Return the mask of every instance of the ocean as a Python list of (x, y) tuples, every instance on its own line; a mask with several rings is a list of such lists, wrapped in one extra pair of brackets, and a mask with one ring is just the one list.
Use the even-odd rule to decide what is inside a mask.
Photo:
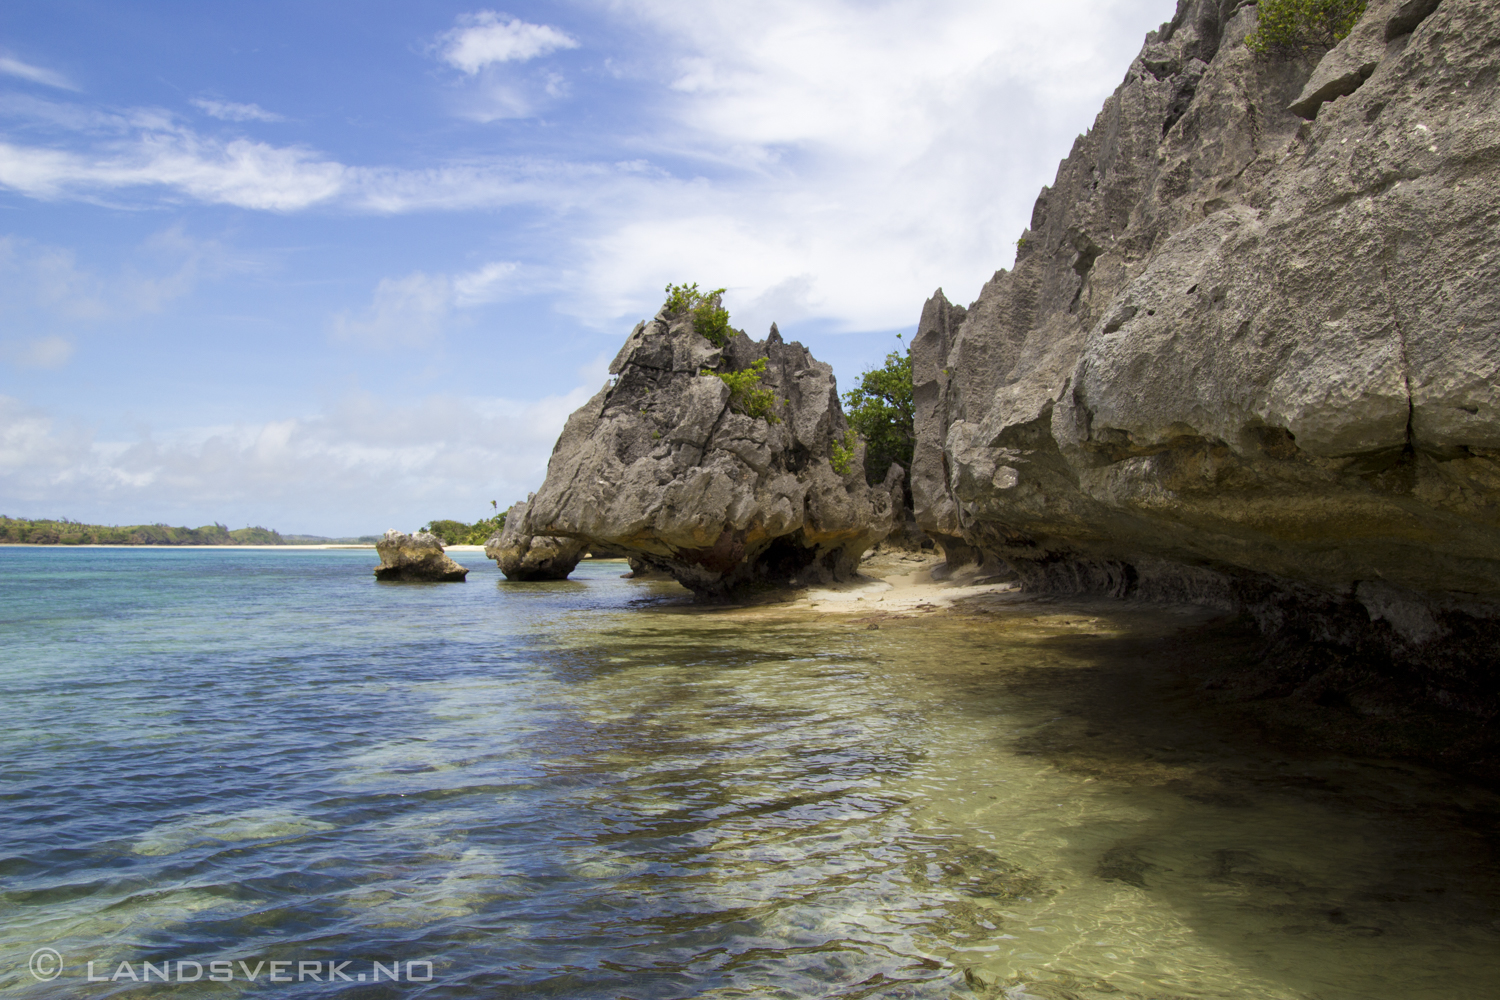
[(509, 584), (477, 553), (456, 553), (472, 571), (466, 584), (377, 584), (372, 550), (0, 548), (0, 763), (0, 988), (8, 997), (675, 998), (1317, 998), (1488, 998), (1500, 994), (1500, 798), (1416, 765), (1278, 750), (1193, 707), (1152, 665), (1166, 648), (1190, 651), (1204, 611), (1030, 602), (996, 614), (932, 615), (869, 626), (777, 605), (696, 607), (675, 584), (620, 579), (622, 562), (584, 562), (569, 582)]

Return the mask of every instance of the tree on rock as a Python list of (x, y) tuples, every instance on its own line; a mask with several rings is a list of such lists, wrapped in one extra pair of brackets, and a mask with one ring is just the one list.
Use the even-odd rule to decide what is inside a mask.
[(914, 447), (912, 366), (909, 353), (898, 351), (888, 354), (882, 367), (866, 371), (857, 386), (843, 394), (848, 423), (866, 440), (865, 480), (872, 485), (883, 479), (893, 463), (900, 464), (909, 474)]
[(1366, 0), (1258, 0), (1256, 6), (1258, 23), (1256, 31), (1244, 38), (1246, 46), (1261, 55), (1313, 47), (1330, 48), (1347, 36), (1366, 8)]

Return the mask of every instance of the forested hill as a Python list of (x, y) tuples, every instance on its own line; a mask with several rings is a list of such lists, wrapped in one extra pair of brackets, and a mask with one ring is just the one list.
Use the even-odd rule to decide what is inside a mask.
[(224, 525), (214, 524), (197, 528), (175, 527), (162, 524), (123, 526), (89, 525), (66, 520), (34, 519), (17, 519), (0, 515), (0, 544), (79, 544), (140, 545), (272, 545), (289, 544), (288, 540), (274, 530), (257, 527), (230, 530)]

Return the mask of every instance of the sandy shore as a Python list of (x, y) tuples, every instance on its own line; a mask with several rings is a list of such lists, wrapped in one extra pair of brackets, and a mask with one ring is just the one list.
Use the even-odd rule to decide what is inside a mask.
[(983, 597), (1020, 599), (1019, 586), (1001, 577), (980, 576), (976, 567), (961, 569), (939, 579), (933, 575), (944, 564), (940, 556), (927, 554), (892, 552), (875, 554), (860, 565), (861, 578), (850, 582), (811, 588), (800, 593), (792, 606), (831, 615), (853, 615), (877, 620), (884, 618), (905, 618), (947, 609), (960, 601)]

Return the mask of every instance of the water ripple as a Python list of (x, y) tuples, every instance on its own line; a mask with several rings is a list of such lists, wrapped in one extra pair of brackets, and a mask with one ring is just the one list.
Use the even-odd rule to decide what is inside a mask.
[[(1171, 750), (1125, 753), (1105, 734), (1073, 735), (1069, 698), (1113, 661), (1057, 643), (1045, 622), (931, 620), (858, 632), (771, 609), (690, 609), (668, 585), (620, 581), (618, 564), (586, 563), (568, 584), (509, 586), (483, 565), (461, 586), (388, 586), (370, 580), (368, 552), (0, 550), (0, 678), (8, 695), (0, 745), (0, 986), (19, 998), (250, 993), (307, 997), (1042, 997), (1489, 997), (1500, 968), (1490, 797), (1469, 791), (1464, 818), (1424, 825), (1412, 817), (1434, 799), (1433, 776), (1344, 761), (1296, 765), (1163, 731), (1151, 737)], [(433, 962), (432, 982), (303, 982), (87, 983), (83, 964), (257, 962)], [(37, 982), (25, 965), (39, 946), (55, 947), (70, 964), (57, 981)], [(1123, 635), (1177, 627), (1140, 612), (1115, 624)]]

